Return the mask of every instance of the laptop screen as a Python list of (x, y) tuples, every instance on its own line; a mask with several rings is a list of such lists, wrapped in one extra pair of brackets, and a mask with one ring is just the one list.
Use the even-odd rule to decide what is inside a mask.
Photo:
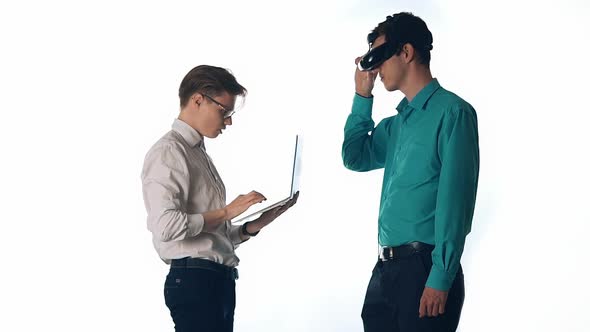
[(300, 180), (301, 174), (301, 153), (302, 141), (300, 135), (296, 135), (295, 149), (293, 161), (292, 179), (291, 184), (290, 197), (293, 197), (297, 191), (299, 191)]
[(292, 198), (299, 190), (300, 185), (301, 169), (301, 159), (302, 141), (300, 135), (296, 135), (295, 148), (294, 152), (292, 173), (291, 180), (291, 188), (289, 193), (287, 197), (281, 198), (281, 200), (273, 202), (274, 204), (270, 205), (255, 212), (245, 216), (241, 216), (231, 221), (234, 223), (241, 222), (252, 218), (279, 205), (284, 204), (288, 200)]

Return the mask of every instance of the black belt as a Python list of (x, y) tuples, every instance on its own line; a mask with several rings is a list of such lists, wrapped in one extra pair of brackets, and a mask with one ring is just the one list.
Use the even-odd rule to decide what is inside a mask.
[(384, 261), (407, 257), (417, 253), (424, 252), (431, 252), (435, 247), (432, 245), (420, 242), (412, 242), (410, 243), (393, 247), (382, 247), (380, 251), (379, 259)]
[(187, 257), (180, 259), (173, 259), (171, 262), (171, 267), (176, 268), (193, 268), (204, 269), (214, 271), (219, 273), (223, 276), (233, 280), (237, 280), (239, 276), (237, 268), (231, 267), (221, 264), (206, 259), (198, 258)]

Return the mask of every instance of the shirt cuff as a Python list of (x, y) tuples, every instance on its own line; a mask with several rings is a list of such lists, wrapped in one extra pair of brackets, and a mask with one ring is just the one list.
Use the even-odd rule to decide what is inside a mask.
[(433, 265), (426, 283), (426, 286), (432, 288), (442, 291), (448, 291), (451, 287), (457, 273), (453, 274), (449, 273), (450, 272), (440, 270)]
[(187, 229), (188, 229), (187, 233), (189, 237), (194, 237), (200, 233), (202, 232), (204, 225), (204, 218), (202, 214), (187, 214)]
[(248, 240), (249, 238), (245, 240), (242, 240), (241, 235), (240, 237), (241, 229), (242, 225), (232, 225), (232, 227), (230, 231), (230, 238), (235, 247), (236, 246)]
[(371, 118), (372, 115), (373, 97), (364, 97), (360, 95), (355, 93), (354, 100), (353, 98), (352, 112), (353, 114), (362, 115), (360, 116)]

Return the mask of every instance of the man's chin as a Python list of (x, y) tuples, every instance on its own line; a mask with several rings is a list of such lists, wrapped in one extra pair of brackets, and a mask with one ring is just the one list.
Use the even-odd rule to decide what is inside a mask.
[(390, 86), (384, 85), (385, 89), (389, 92), (393, 92), (398, 90), (399, 89), (395, 86)]
[(208, 138), (213, 139), (219, 136), (219, 131), (216, 132), (203, 134), (203, 136), (204, 136)]

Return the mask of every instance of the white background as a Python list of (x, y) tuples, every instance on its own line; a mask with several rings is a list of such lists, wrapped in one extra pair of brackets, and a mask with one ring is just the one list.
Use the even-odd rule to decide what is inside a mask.
[[(343, 126), (353, 98), (354, 58), (366, 51), (365, 35), (389, 14), (405, 10), (424, 18), (434, 35), (431, 69), (444, 87), (459, 94), (476, 108), (479, 118), (481, 161), (480, 183), (473, 225), (462, 260), (466, 277), (466, 295), (460, 331), (589, 331), (588, 255), (590, 166), (587, 88), (590, 5), (583, 0), (539, 1), (313, 1), (302, 0), (289, 2), (232, 1), (94, 1), (3, 1), (0, 5), (0, 199), (2, 235), (0, 242), (0, 331), (173, 331), (173, 325), (163, 299), (163, 283), (167, 269), (153, 249), (146, 225), (139, 175), (146, 150), (168, 130), (178, 111), (177, 89), (183, 76), (198, 63), (229, 67), (250, 93), (243, 108), (234, 117), (234, 125), (219, 138), (206, 143), (228, 189), (228, 200), (253, 188), (278, 199), (288, 186), (293, 134), (304, 133), (302, 192), (297, 206), (239, 249), (241, 277), (238, 284), (235, 331), (362, 331), (360, 312), (367, 283), (376, 257), (376, 221), (382, 172), (354, 173), (343, 168), (340, 156)], [(402, 94), (385, 92), (380, 83), (375, 85), (375, 121), (393, 114)]]

